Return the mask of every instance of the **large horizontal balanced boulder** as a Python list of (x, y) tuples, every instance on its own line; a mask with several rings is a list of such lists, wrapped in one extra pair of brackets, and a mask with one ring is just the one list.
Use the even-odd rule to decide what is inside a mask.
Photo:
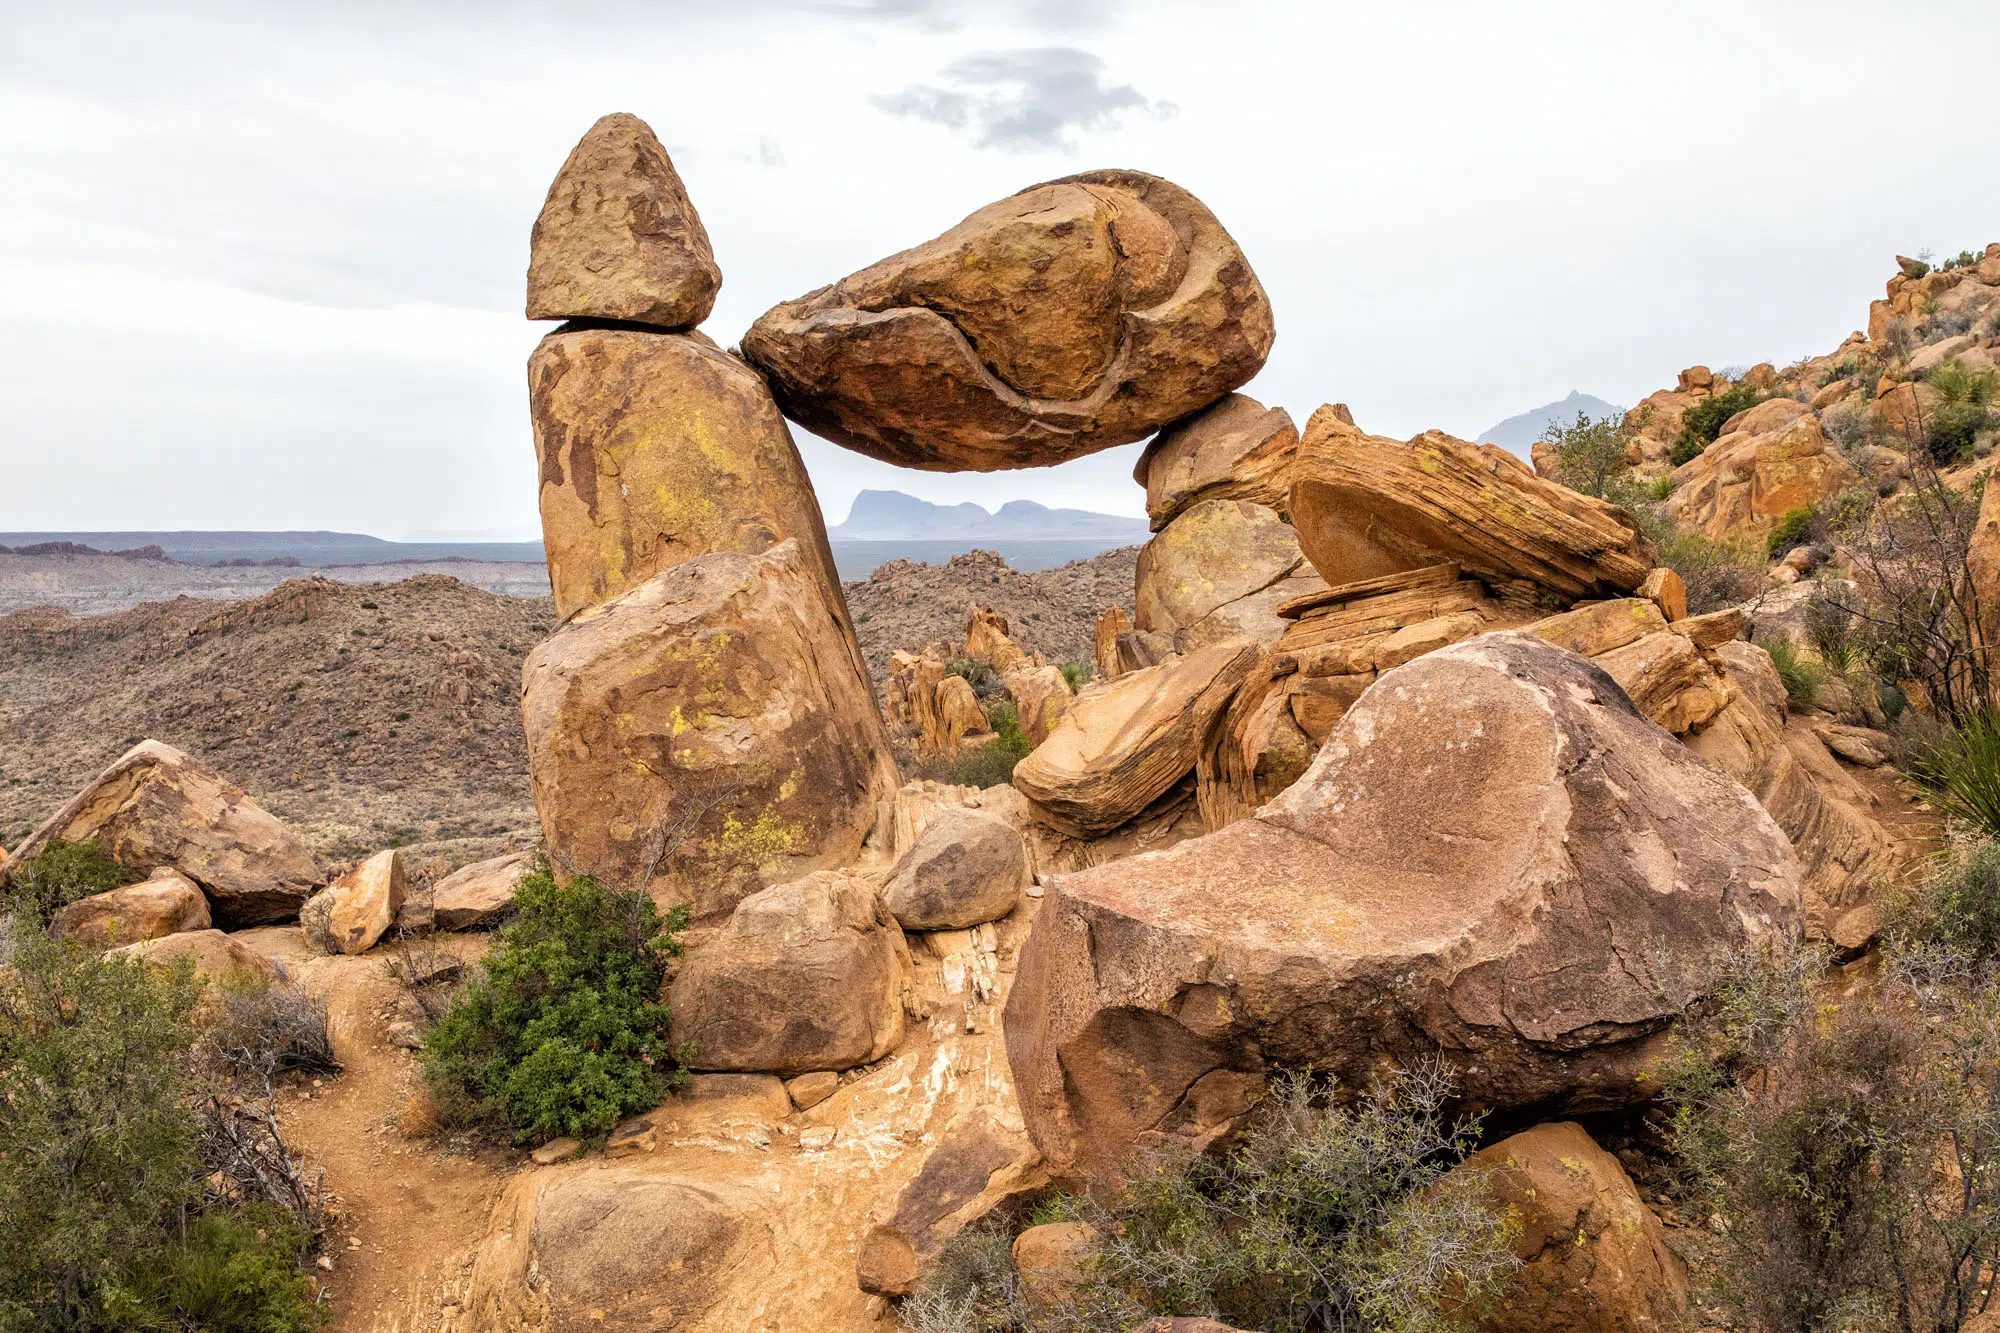
[(771, 1072), (788, 1076), (818, 1070), (841, 1070), (880, 1059), (897, 1046), (903, 1035), (902, 984), (908, 956), (901, 932), (868, 880), (837, 871), (823, 871), (746, 897), (716, 935), (692, 950), (671, 987), (672, 1033), (675, 1045), (691, 1045), (690, 1067), (706, 1070)]
[(208, 903), (198, 887), (178, 870), (163, 865), (146, 881), (82, 898), (61, 908), (50, 921), (50, 932), (56, 938), (73, 940), (92, 948), (107, 949), (184, 932), (212, 929)]
[(53, 841), (96, 841), (119, 863), (148, 875), (163, 866), (173, 867), (202, 887), (218, 925), (229, 928), (291, 920), (317, 884), (319, 873), (310, 852), (293, 832), (239, 789), (172, 746), (146, 739), (111, 764), (13, 851), (14, 862), (35, 857)]
[(1627, 511), (1537, 477), (1525, 463), (1497, 446), (1471, 444), (1432, 430), (1405, 442), (1364, 434), (1339, 412), (1323, 407), (1308, 420), (1295, 463), (1289, 510), (1302, 549), (1323, 578), (1334, 587), (1456, 560), (1471, 573), (1496, 582), (1522, 580), (1567, 600), (1623, 596), (1640, 586), (1655, 565), (1651, 546)]
[(1015, 767), (1012, 784), (1033, 803), (1038, 818), (1076, 837), (1103, 834), (1136, 818), (1193, 770), (1211, 725), (1258, 657), (1258, 647), (1245, 639), (1233, 639), (1119, 677), (1108, 685), (1079, 694), (1045, 741)]
[(1381, 677), (1347, 712), (1303, 777), (1252, 816), (1197, 839), (1053, 880), (1022, 952), (1003, 1027), (1028, 1130), (1059, 1173), (1114, 1175), (1141, 1137), (1181, 1125), (1219, 1079), (1255, 1077), (1273, 1065), (1307, 1065), (1359, 1084), (1392, 1063), (1449, 1052), (1462, 1094), (1476, 1107), (1613, 1109), (1644, 1100), (1651, 1039), (1708, 986), (1722, 957), (1791, 929), (1799, 913), (1798, 867), (1789, 841), (1750, 793), (1639, 715), (1613, 680), (1587, 661), (1527, 633), (1492, 633), (1438, 650)]
[(662, 903), (690, 902), (697, 918), (718, 919), (759, 888), (852, 860), (899, 781), (875, 698), (816, 570), (794, 538), (760, 555), (715, 552), (682, 563), (608, 602), (584, 609), (530, 654), (524, 668), (523, 713), (534, 798), (553, 866), (563, 875), (588, 874), (618, 888), (646, 888)]
[(1282, 511), (1289, 502), (1291, 470), (1300, 436), (1290, 416), (1283, 408), (1266, 408), (1256, 400), (1236, 392), (1197, 414), (1163, 429), (1147, 446), (1134, 468), (1133, 479), (1146, 489), (1149, 524), (1156, 533), (1197, 500), (1244, 499)]
[(1140, 438), (1215, 401), (1253, 377), (1268, 355), (1274, 333), (1269, 301), (1242, 252), (1205, 206), (1178, 186), (1143, 172), (1092, 171), (1039, 185), (983, 208), (944, 234), (763, 314), (741, 340), (745, 356), (768, 375), (785, 413), (818, 435), (902, 467), (952, 471), (1047, 466)]
[(1135, 589), (1137, 628), (1167, 634), (1192, 626), (1222, 606), (1259, 593), (1289, 575), (1304, 562), (1294, 530), (1271, 509), (1245, 500), (1211, 499), (1194, 504), (1169, 523), (1141, 548), (1136, 564)]
[(818, 504), (795, 443), (760, 374), (699, 336), (613, 328), (560, 329), (540, 341), (529, 361), (529, 397), (540, 469), (540, 505), (550, 578), (559, 616), (608, 599), (687, 559), (717, 551), (758, 554), (788, 537), (796, 538), (844, 625), (846, 612)]
[(532, 232), (526, 311), (528, 319), (598, 319), (632, 321), (669, 328), (692, 327), (708, 317), (722, 280), (705, 230), (669, 157), (648, 125), (634, 115), (617, 113), (599, 119), (574, 148), (552, 184)]

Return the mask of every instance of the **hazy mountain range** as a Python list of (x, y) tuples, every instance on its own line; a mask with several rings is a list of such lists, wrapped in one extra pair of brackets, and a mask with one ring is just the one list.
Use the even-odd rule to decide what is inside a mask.
[(1595, 420), (1620, 414), (1625, 409), (1579, 391), (1572, 391), (1566, 398), (1512, 416), (1480, 433), (1474, 442), (1497, 444), (1527, 459), (1533, 443), (1545, 438), (1547, 427), (1552, 420), (1564, 425), (1573, 424), (1579, 412)]
[(858, 493), (845, 521), (828, 529), (830, 541), (937, 540), (968, 541), (1096, 539), (1111, 541), (1143, 541), (1149, 533), (1146, 519), (1074, 509), (1053, 509), (1033, 501), (1010, 500), (993, 513), (970, 501), (954, 505), (934, 504), (895, 490), (864, 490)]

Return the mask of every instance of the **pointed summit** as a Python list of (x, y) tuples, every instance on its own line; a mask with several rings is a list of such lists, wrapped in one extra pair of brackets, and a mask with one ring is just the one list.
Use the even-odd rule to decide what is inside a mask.
[(529, 319), (591, 318), (634, 321), (669, 328), (695, 327), (710, 313), (722, 279), (705, 230), (668, 155), (648, 125), (636, 116), (619, 112), (599, 119), (578, 143), (553, 182), (532, 232), (526, 310)]

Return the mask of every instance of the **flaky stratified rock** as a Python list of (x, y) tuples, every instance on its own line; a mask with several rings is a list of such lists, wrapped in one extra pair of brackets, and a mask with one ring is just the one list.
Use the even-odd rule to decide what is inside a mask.
[(1405, 442), (1365, 434), (1331, 410), (1323, 407), (1309, 419), (1299, 446), (1289, 507), (1300, 545), (1322, 577), (1334, 587), (1452, 561), (1492, 581), (1524, 580), (1567, 600), (1623, 596), (1641, 585), (1655, 565), (1651, 546), (1627, 511), (1542, 479), (1512, 454), (1496, 446), (1471, 444), (1432, 430)]
[(1220, 1081), (1256, 1077), (1272, 1064), (1305, 1065), (1362, 1084), (1388, 1063), (1451, 1050), (1463, 1094), (1480, 1106), (1625, 1107), (1652, 1094), (1639, 1077), (1659, 1032), (1708, 986), (1722, 957), (1790, 929), (1799, 911), (1798, 867), (1788, 839), (1748, 792), (1637, 713), (1613, 681), (1589, 662), (1529, 634), (1499, 632), (1444, 648), (1384, 676), (1348, 711), (1304, 776), (1253, 816), (1178, 846), (1053, 880), (1022, 951), (1003, 1026), (1023, 1112), (1033, 1138), (1058, 1173), (1115, 1174), (1142, 1134), (1202, 1130)]
[(82, 898), (61, 908), (50, 921), (50, 932), (55, 938), (72, 940), (100, 950), (212, 927), (211, 915), (205, 898), (193, 881), (171, 867), (162, 867), (144, 882)]
[(758, 556), (715, 552), (678, 565), (610, 601), (581, 611), (529, 656), (524, 669), (523, 712), (534, 797), (552, 862), (562, 874), (584, 873), (621, 888), (646, 888), (663, 902), (691, 902), (697, 918), (718, 918), (751, 892), (819, 868), (851, 862), (898, 779), (874, 696), (814, 568), (794, 539)]
[(1219, 608), (1256, 594), (1290, 575), (1303, 561), (1295, 532), (1270, 508), (1244, 500), (1215, 499), (1201, 501), (1186, 509), (1140, 549), (1135, 574), (1136, 621), (1139, 629), (1169, 634), (1193, 625)]
[(1682, 1326), (1688, 1308), (1688, 1282), (1685, 1268), (1616, 1158), (1602, 1149), (1574, 1122), (1541, 1125), (1479, 1151), (1454, 1171), (1480, 1177), (1495, 1213), (1512, 1220), (1511, 1249), (1521, 1264), (1474, 1325), (1484, 1333), (1664, 1333)]
[(1030, 878), (1028, 849), (1020, 832), (1003, 820), (977, 810), (962, 808), (943, 811), (924, 829), (915, 846), (898, 861), (882, 891), (883, 902), (905, 930), (929, 931), (966, 928), (997, 919), (1012, 911)]
[(308, 849), (291, 830), (249, 798), (244, 792), (173, 747), (149, 739), (133, 747), (102, 772), (13, 851), (15, 862), (32, 858), (54, 841), (97, 841), (117, 862), (149, 875), (162, 866), (172, 866), (203, 888), (216, 921), (226, 928), (290, 920), (314, 888), (320, 875)]
[(1290, 473), (1300, 436), (1290, 416), (1281, 408), (1268, 408), (1243, 394), (1232, 394), (1200, 413), (1166, 428), (1149, 443), (1134, 468), (1134, 479), (1147, 491), (1147, 512), (1153, 531), (1159, 531), (1190, 505), (1206, 499), (1243, 499), (1281, 511), (1289, 503)]
[(1015, 767), (1012, 784), (1034, 804), (1037, 816), (1058, 829), (1081, 837), (1105, 833), (1135, 818), (1192, 771), (1212, 723), (1259, 655), (1255, 644), (1235, 638), (1119, 677), (1116, 681), (1078, 696), (1046, 741)]
[(763, 314), (742, 339), (744, 355), (768, 375), (785, 414), (828, 439), (893, 464), (932, 470), (987, 470), (1050, 465), (1147, 436), (1161, 426), (1206, 407), (1251, 378), (1266, 360), (1274, 336), (1270, 305), (1247, 260), (1213, 215), (1192, 195), (1165, 180), (1131, 170), (1091, 171), (1031, 188), (977, 211), (944, 235)]
[(403, 907), (408, 886), (401, 850), (389, 849), (372, 855), (310, 899), (300, 911), (300, 922), (307, 944), (320, 953), (355, 955), (369, 950), (396, 921)]
[(529, 361), (529, 394), (540, 473), (540, 505), (550, 578), (559, 616), (610, 598), (683, 561), (712, 552), (760, 553), (788, 537), (796, 538), (845, 625), (846, 612), (819, 507), (796, 446), (761, 376), (702, 337), (625, 329), (586, 328), (554, 332), (539, 343)]
[(528, 319), (599, 319), (632, 321), (669, 328), (693, 327), (708, 316), (722, 281), (707, 234), (669, 157), (648, 125), (634, 115), (617, 113), (599, 119), (574, 148), (552, 184), (532, 232), (526, 311)]
[(692, 1045), (691, 1067), (705, 1070), (769, 1072), (788, 1076), (818, 1070), (839, 1070), (881, 1059), (900, 1042), (903, 1032), (902, 985), (907, 953), (896, 920), (881, 905), (872, 882), (843, 872), (823, 871), (758, 892), (743, 900), (720, 930), (690, 953), (672, 986), (673, 1041)]

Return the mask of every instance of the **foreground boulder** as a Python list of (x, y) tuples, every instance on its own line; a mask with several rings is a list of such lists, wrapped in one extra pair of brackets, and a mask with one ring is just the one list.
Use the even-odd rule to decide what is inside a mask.
[(107, 958), (139, 960), (160, 968), (173, 968), (190, 959), (197, 975), (220, 985), (252, 984), (281, 980), (283, 973), (277, 964), (241, 941), (215, 928), (180, 932), (123, 946), (107, 952)]
[(530, 655), (524, 668), (523, 711), (534, 797), (553, 865), (624, 889), (646, 888), (663, 903), (690, 902), (698, 918), (717, 919), (758, 888), (853, 859), (898, 779), (876, 701), (817, 574), (794, 538), (758, 556), (715, 552), (678, 565), (612, 600), (581, 611)]
[(540, 472), (540, 507), (552, 589), (559, 616), (608, 599), (690, 558), (718, 551), (757, 555), (787, 537), (796, 538), (844, 626), (846, 614), (821, 514), (790, 431), (759, 374), (702, 337), (620, 328), (586, 328), (553, 332), (538, 344), (529, 361), (529, 393)]
[(356, 955), (369, 950), (395, 922), (404, 905), (407, 883), (402, 852), (391, 848), (371, 856), (309, 900), (301, 910), (300, 922), (307, 944), (320, 953)]
[(1193, 770), (1211, 725), (1259, 656), (1254, 643), (1234, 638), (1152, 667), (1126, 673), (1105, 687), (1078, 696), (1045, 741), (1015, 767), (1012, 784), (1033, 803), (1038, 818), (1076, 837), (1105, 833), (1138, 817)]
[(880, 1059), (899, 1044), (903, 1033), (902, 985), (908, 957), (900, 929), (880, 904), (871, 882), (842, 872), (824, 871), (746, 897), (715, 936), (692, 951), (672, 986), (673, 1041), (693, 1045), (692, 1067), (705, 1070), (769, 1072), (786, 1075), (847, 1068)]
[(1365, 434), (1333, 408), (1322, 408), (1306, 423), (1293, 476), (1289, 510), (1302, 549), (1323, 578), (1335, 587), (1452, 561), (1492, 583), (1522, 582), (1567, 600), (1622, 596), (1641, 586), (1655, 565), (1651, 546), (1626, 511), (1542, 479), (1513, 455), (1496, 446), (1471, 444), (1432, 430), (1405, 442)]
[(887, 462), (929, 470), (991, 470), (1049, 465), (1145, 437), (1163, 425), (1207, 406), (1253, 377), (1269, 353), (1274, 331), (1269, 301), (1241, 251), (1205, 206), (1181, 188), (1144, 172), (1092, 171), (1034, 187), (983, 208), (943, 235), (763, 314), (741, 340), (745, 356), (768, 375), (785, 413), (818, 435)]
[(1682, 1327), (1688, 1306), (1688, 1283), (1684, 1266), (1667, 1243), (1660, 1223), (1646, 1208), (1622, 1167), (1575, 1123), (1545, 1124), (1485, 1148), (1456, 1169), (1482, 1177), (1495, 1212), (1509, 1216), (1515, 1226), (1511, 1248), (1521, 1264), (1498, 1300), (1476, 1323), (1482, 1333), (1662, 1333)]
[(1344, 716), (1305, 775), (1252, 817), (1172, 848), (1058, 878), (1047, 889), (1006, 1007), (1006, 1043), (1028, 1129), (1057, 1172), (1113, 1175), (1142, 1136), (1165, 1131), (1203, 1132), (1199, 1107), (1220, 1081), (1300, 1063), (1361, 1083), (1387, 1063), (1452, 1051), (1463, 1093), (1475, 1106), (1610, 1109), (1644, 1099), (1648, 1040), (1706, 988), (1721, 956), (1791, 928), (1798, 914), (1797, 866), (1789, 841), (1748, 792), (1639, 715), (1610, 677), (1580, 658), (1528, 634), (1499, 632), (1443, 648), (1383, 676)]
[(897, 862), (882, 893), (884, 904), (905, 930), (929, 931), (967, 928), (1001, 918), (1013, 910), (1030, 877), (1028, 850), (1021, 833), (1004, 820), (977, 810), (961, 808), (944, 811), (925, 828), (914, 846)]
[(50, 924), (51, 934), (60, 939), (71, 939), (93, 948), (107, 949), (184, 932), (211, 929), (212, 921), (206, 899), (194, 883), (172, 867), (161, 867), (147, 881), (76, 900), (57, 911)]
[(532, 233), (526, 311), (528, 319), (596, 319), (634, 321), (668, 328), (693, 327), (708, 316), (722, 280), (705, 230), (668, 155), (648, 125), (637, 117), (619, 112), (599, 119), (572, 151), (551, 186)]
[[(1171, 635), (1194, 626), (1224, 606), (1259, 593), (1286, 578), (1304, 562), (1294, 531), (1270, 508), (1244, 500), (1214, 499), (1196, 503), (1177, 516), (1142, 547), (1136, 562), (1135, 587), (1136, 622), (1139, 629)], [(1273, 614), (1272, 623), (1281, 633), (1282, 627)]]
[(119, 863), (146, 874), (169, 865), (195, 882), (207, 895), (215, 921), (227, 928), (291, 920), (318, 883), (318, 869), (301, 839), (245, 793), (175, 748), (147, 739), (122, 755), (13, 851), (16, 862), (36, 856), (53, 841), (96, 841)]

